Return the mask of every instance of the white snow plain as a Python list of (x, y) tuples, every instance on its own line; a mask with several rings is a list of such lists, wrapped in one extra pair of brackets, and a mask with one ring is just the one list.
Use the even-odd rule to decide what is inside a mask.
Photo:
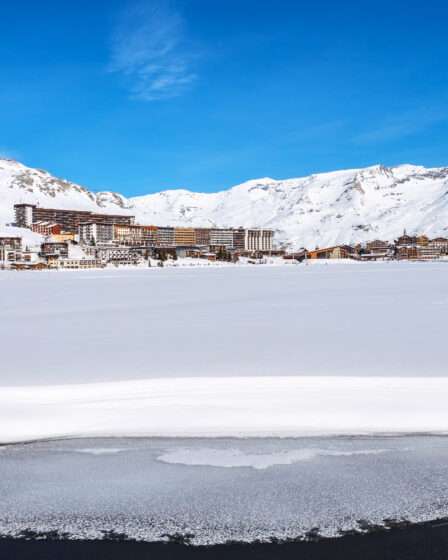
[(0, 272), (0, 443), (68, 436), (134, 435), (163, 436), (242, 436), (448, 432), (448, 383), (446, 360), (447, 262), (427, 263), (365, 263), (317, 265), (233, 267), (193, 270), (187, 268), (60, 272)]

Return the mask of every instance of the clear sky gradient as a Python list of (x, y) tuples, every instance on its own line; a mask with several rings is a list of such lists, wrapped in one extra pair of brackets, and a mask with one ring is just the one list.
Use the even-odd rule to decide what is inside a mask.
[(213, 0), (77, 0), (51, 1), (18, 0), (0, 3), (0, 153), (96, 190), (115, 190), (130, 197), (171, 187), (212, 192), (258, 177), (289, 178), (344, 168), (410, 163), (431, 166), (448, 166), (448, 5), (446, 1), (389, 1)]

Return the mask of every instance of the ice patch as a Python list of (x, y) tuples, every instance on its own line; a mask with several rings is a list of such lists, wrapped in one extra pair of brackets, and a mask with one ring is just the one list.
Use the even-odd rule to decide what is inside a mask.
[(267, 454), (255, 454), (245, 453), (237, 449), (219, 449), (209, 448), (195, 449), (183, 448), (163, 454), (157, 457), (157, 460), (168, 463), (175, 464), (182, 464), (192, 466), (209, 466), (230, 468), (231, 467), (249, 467), (260, 470), (276, 465), (289, 465), (296, 462), (311, 460), (318, 456), (345, 456), (377, 454), (386, 452), (386, 449), (371, 449), (351, 451), (330, 450), (307, 448)]
[(115, 454), (125, 450), (127, 449), (119, 448), (85, 448), (81, 449), (76, 449), (74, 450), (75, 452), (84, 453), (95, 455)]

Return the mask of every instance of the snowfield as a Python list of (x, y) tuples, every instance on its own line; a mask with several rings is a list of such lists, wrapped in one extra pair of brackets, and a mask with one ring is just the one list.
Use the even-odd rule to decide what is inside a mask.
[(0, 443), (52, 437), (117, 435), (186, 436), (240, 436), (448, 432), (448, 384), (446, 352), (446, 330), (448, 263), (389, 263), (340, 263), (288, 266), (250, 266), (55, 272), (0, 272), (0, 335), (2, 355), (0, 370)]

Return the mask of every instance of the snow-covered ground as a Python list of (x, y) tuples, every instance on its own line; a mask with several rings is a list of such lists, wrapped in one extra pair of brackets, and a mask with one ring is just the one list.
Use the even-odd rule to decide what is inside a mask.
[(104, 435), (282, 435), (395, 432), (448, 431), (448, 380), (446, 362), (446, 326), (448, 263), (402, 263), (391, 262), (282, 266), (253, 266), (152, 268), (61, 272), (0, 272), (0, 338), (2, 351), (0, 373), (0, 443), (57, 436)]

